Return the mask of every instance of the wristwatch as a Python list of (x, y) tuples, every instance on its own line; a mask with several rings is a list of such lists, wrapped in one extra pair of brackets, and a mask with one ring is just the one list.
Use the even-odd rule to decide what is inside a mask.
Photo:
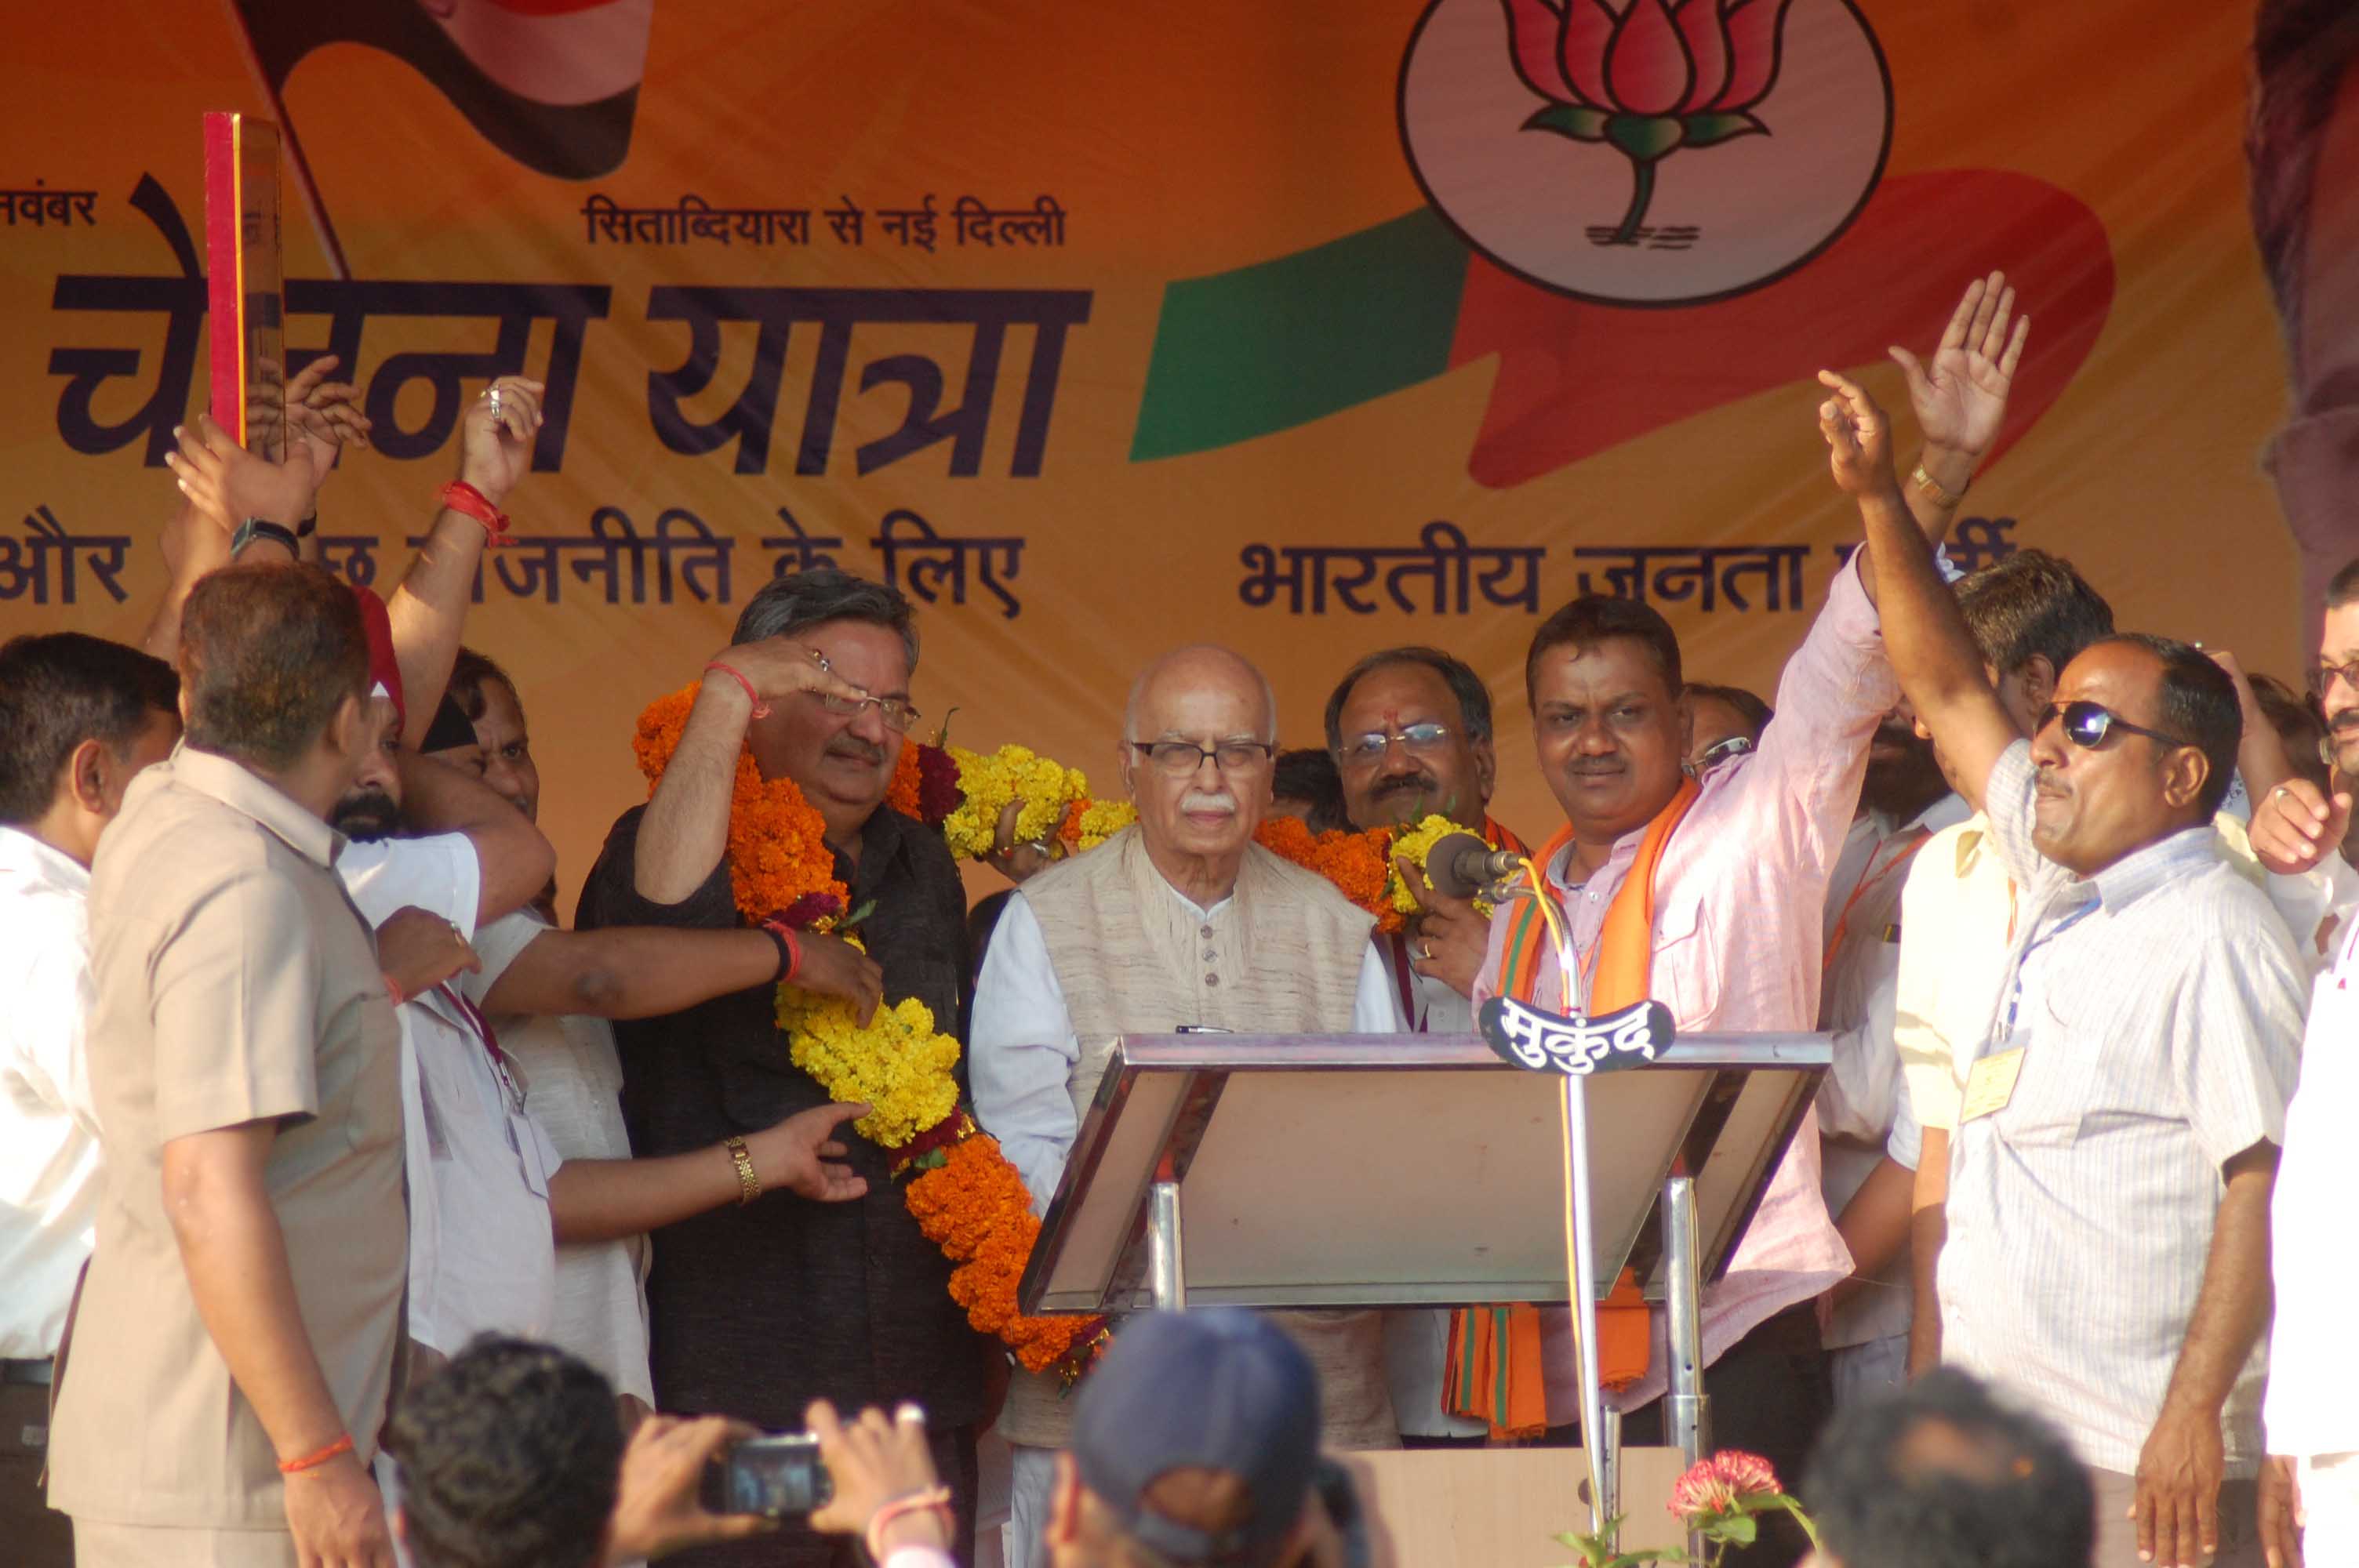
[(236, 557), (251, 543), (257, 538), (269, 539), (284, 546), (291, 558), (299, 554), (299, 543), (297, 534), (279, 524), (256, 517), (248, 517), (234, 530), (232, 539), (232, 556)]

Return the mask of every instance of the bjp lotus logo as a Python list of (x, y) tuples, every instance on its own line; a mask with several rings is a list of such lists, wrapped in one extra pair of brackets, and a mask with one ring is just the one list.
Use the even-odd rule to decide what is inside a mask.
[(1548, 287), (1607, 303), (1690, 304), (1757, 287), (1808, 260), (1849, 225), (1880, 176), (1890, 132), (1890, 84), (1878, 47), (1852, 0), (1433, 0), (1410, 43), (1399, 87), (1402, 136), (1413, 169), (1436, 207), (1468, 241), (1507, 268)]

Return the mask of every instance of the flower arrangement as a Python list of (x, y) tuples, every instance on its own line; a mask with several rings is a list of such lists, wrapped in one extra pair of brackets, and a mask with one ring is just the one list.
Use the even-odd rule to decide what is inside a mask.
[[(962, 1049), (957, 1039), (936, 1031), (933, 1012), (913, 998), (879, 1009), (867, 1025), (856, 1023), (851, 1002), (780, 986), (775, 1006), (791, 1061), (838, 1102), (866, 1102), (873, 1108), (853, 1127), (875, 1143), (903, 1152), (893, 1175), (921, 1173), (904, 1188), (904, 1199), (924, 1233), (957, 1263), (950, 1291), (979, 1330), (998, 1335), (1033, 1370), (1058, 1368), (1070, 1387), (1112, 1337), (1103, 1317), (1025, 1317), (1016, 1310), (1016, 1287), (1039, 1229), (1021, 1175), (960, 1107), (953, 1071)], [(790, 781), (763, 781), (748, 752), (737, 761), (727, 842), (734, 902), (748, 919), (827, 932), (844, 918), (847, 890), (834, 878), (822, 820)], [(633, 750), (652, 793), (676, 749), (696, 695), (692, 687), (652, 703), (638, 720)], [(892, 785), (896, 806), (922, 820), (958, 786), (941, 772), (950, 756), (935, 748), (906, 745)], [(1060, 799), (1048, 825), (1060, 825), (1069, 804)]]
[(962, 801), (941, 823), (946, 844), (961, 859), (986, 860), (996, 849), (1000, 815), (1009, 805), (1020, 803), (1013, 837), (1015, 843), (1044, 842), (1057, 833), (1072, 805), (1089, 798), (1086, 776), (1021, 746), (1009, 743), (988, 756), (952, 746), (948, 752), (956, 763)]
[[(1750, 1546), (1757, 1537), (1759, 1514), (1780, 1511), (1792, 1515), (1816, 1549), (1820, 1543), (1814, 1524), (1797, 1498), (1786, 1493), (1770, 1462), (1759, 1455), (1738, 1450), (1723, 1450), (1692, 1465), (1674, 1484), (1667, 1506), (1688, 1531), (1710, 1543), (1704, 1568), (1716, 1568), (1730, 1546)], [(1565, 1531), (1553, 1539), (1582, 1552), (1583, 1568), (1628, 1568), (1646, 1563), (1690, 1563), (1688, 1553), (1675, 1549), (1620, 1553), (1615, 1540), (1622, 1519), (1618, 1516), (1595, 1535)]]
[[(752, 923), (779, 918), (799, 928), (821, 928), (845, 912), (849, 890), (833, 875), (834, 855), (824, 841), (824, 821), (790, 779), (764, 780), (748, 749), (737, 758), (726, 846), (735, 907)], [(650, 703), (638, 718), (634, 739), (634, 753), (652, 795), (679, 740), (699, 689), (692, 685)]]

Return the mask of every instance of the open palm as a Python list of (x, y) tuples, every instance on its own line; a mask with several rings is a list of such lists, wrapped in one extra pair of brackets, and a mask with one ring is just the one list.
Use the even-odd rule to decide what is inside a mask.
[(1986, 452), (2001, 428), (2012, 381), (2030, 327), (2027, 315), (2012, 321), (2016, 292), (2006, 285), (2003, 272), (1968, 285), (1929, 364), (1897, 345), (1887, 351), (1907, 376), (1912, 408), (1926, 443), (1978, 458)]

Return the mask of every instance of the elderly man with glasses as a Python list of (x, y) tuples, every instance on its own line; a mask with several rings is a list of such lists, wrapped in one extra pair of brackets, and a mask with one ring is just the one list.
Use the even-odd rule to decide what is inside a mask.
[[(1138, 677), (1128, 702), (1117, 761), (1140, 820), (1096, 850), (1054, 866), (1024, 883), (1003, 914), (978, 981), (970, 1045), (976, 1116), (1024, 1176), (1037, 1209), (1046, 1209), (1117, 1034), (1188, 1027), (1244, 1033), (1391, 1033), (1402, 1026), (1388, 977), (1369, 938), (1373, 921), (1323, 881), (1255, 845), (1252, 835), (1271, 803), (1277, 708), (1266, 677), (1229, 650), (1196, 645), (1163, 656)], [(1385, 1372), (1381, 1315), (1371, 1311), (1275, 1314), (1320, 1368), (1326, 1447), (1359, 1450), (1398, 1445)], [(1038, 1564), (1057, 1450), (1068, 1445), (1071, 1414), (1055, 1378), (1016, 1372), (999, 1429), (1016, 1446), (1013, 1568)]]
[[(824, 967), (833, 993), (922, 1000), (940, 1021), (957, 1019), (968, 968), (963, 884), (940, 834), (884, 806), (906, 733), (918, 718), (909, 692), (919, 650), (910, 606), (897, 589), (831, 568), (794, 573), (766, 584), (744, 609), (730, 645), (707, 663), (695, 705), (653, 797), (618, 820), (585, 886), (577, 925), (739, 926), (727, 850), (734, 771), (747, 752), (765, 778), (789, 777), (821, 816), (837, 878), (848, 887), (867, 954), (828, 935), (801, 937), (802, 973)], [(917, 1400), (929, 1411), (938, 1467), (954, 1489), (965, 1556), (973, 1516), (976, 1428), (985, 1415), (987, 1346), (948, 1292), (949, 1261), (918, 1229), (879, 1147), (844, 1128), (847, 1163), (867, 1184), (864, 1198), (827, 1206), (774, 1193), (668, 1227), (656, 1238), (648, 1290), (653, 1386), (662, 1409), (729, 1412), (770, 1429), (796, 1428), (814, 1398), (851, 1409)], [(684, 1153), (751, 1132), (829, 1099), (821, 1084), (793, 1065), (774, 1018), (775, 987), (766, 982), (668, 1016), (616, 1023), (629, 1141), (642, 1157)], [(731, 1552), (731, 1563), (830, 1564), (853, 1561), (844, 1545), (795, 1526)], [(837, 683), (814, 688), (808, 677), (815, 656)]]

